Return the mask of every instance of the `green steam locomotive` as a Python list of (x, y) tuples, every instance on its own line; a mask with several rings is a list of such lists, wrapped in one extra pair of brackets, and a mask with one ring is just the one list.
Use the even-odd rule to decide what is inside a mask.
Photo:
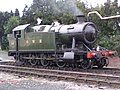
[(84, 16), (79, 15), (77, 18), (78, 22), (74, 24), (66, 25), (61, 25), (58, 23), (54, 23), (51, 25), (41, 25), (31, 26), (30, 24), (20, 25), (13, 29), (13, 33), (12, 34), (8, 34), (9, 46), (8, 56), (14, 56), (17, 62), (21, 62), (23, 64), (28, 64), (28, 63), (34, 66), (35, 65), (40, 64), (45, 67), (56, 64), (58, 67), (62, 68), (66, 66), (67, 65), (72, 65), (76, 67), (81, 67), (84, 69), (92, 68), (94, 66), (98, 66), (99, 68), (103, 68), (103, 67), (108, 65), (108, 58), (106, 57), (113, 55), (114, 52), (99, 47), (95, 48), (94, 49), (94, 45), (97, 39), (97, 36), (98, 30), (95, 24), (91, 22), (86, 22)]

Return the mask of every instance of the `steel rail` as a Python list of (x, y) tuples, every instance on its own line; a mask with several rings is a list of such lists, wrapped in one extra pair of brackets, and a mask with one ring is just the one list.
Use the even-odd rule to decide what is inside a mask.
[[(70, 71), (81, 72), (85, 72), (89, 73), (87, 72), (91, 73), (104, 74), (109, 74), (116, 75), (120, 75), (120, 69), (118, 68), (109, 67), (101, 69), (96, 68), (84, 70), (85, 69), (77, 68), (67, 67), (61, 68), (53, 66), (46, 67), (40, 66), (36, 66), (26, 65), (22, 65), (22, 67), (27, 67), (31, 68), (32, 67), (42, 69), (48, 69), (57, 70)], [(1, 65), (5, 65), (16, 66), (20, 66), (18, 65), (17, 65), (13, 62), (3, 62), (1, 63), (0, 64)]]
[[(120, 69), (118, 68), (109, 67), (108, 69), (108, 67), (106, 68), (100, 69), (96, 68), (84, 70), (85, 69), (77, 68), (67, 67), (61, 68), (53, 66), (45, 67), (41, 66), (37, 66), (25, 65), (26, 66), (22, 65), (22, 67), (27, 67), (31, 68), (32, 67), (42, 69), (51, 69), (49, 70), (53, 69), (51, 70), (57, 70), (68, 71), (81, 72), (85, 72), (89, 73), (87, 72), (91, 73), (104, 74), (109, 74), (116, 75), (120, 75)], [(5, 65), (16, 66), (20, 66), (18, 65), (17, 65), (13, 62), (3, 62), (1, 63), (0, 64), (1, 65)]]
[(120, 76), (109, 74), (100, 74), (85, 72), (74, 72), (68, 71), (56, 70), (44, 69), (40, 69), (25, 67), (12, 66), (6, 65), (0, 65), (0, 71), (10, 72), (13, 73), (17, 73), (23, 75), (29, 75), (41, 77), (54, 79), (61, 80), (73, 81), (79, 83), (85, 83), (90, 84), (103, 85), (112, 87), (116, 88), (120, 88)]

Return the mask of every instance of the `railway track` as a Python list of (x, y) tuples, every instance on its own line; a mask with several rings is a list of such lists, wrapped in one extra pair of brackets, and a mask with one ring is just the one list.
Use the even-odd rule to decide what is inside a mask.
[(6, 72), (15, 73), (22, 75), (27, 75), (41, 77), (50, 79), (54, 80), (52, 79), (58, 80), (73, 81), (79, 83), (84, 83), (92, 85), (104, 86), (108, 86), (116, 88), (120, 88), (120, 75), (110, 74), (105, 74), (104, 72), (104, 74), (92, 72), (86, 72), (88, 71), (84, 72), (68, 71), (59, 70), (43, 69), (39, 68), (38, 70), (38, 68), (22, 67), (16, 66), (4, 65), (0, 65), (0, 71)]
[[(31, 65), (22, 65), (23, 67), (30, 67), (33, 68), (34, 67), (34, 68), (39, 68), (40, 69), (64, 70), (65, 71), (85, 72), (88, 73), (89, 72), (89, 73), (97, 73), (97, 74), (112, 74), (112, 75), (117, 75), (120, 76), (120, 69), (119, 68), (113, 68), (112, 67), (111, 68), (110, 67), (108, 68), (108, 67), (107, 68), (99, 69), (95, 67), (93, 69), (87, 69), (87, 70), (81, 69), (82, 68), (64, 67), (64, 68), (59, 68), (55, 66), (43, 67), (43, 66), (37, 65), (37, 66), (31, 66)], [(0, 63), (0, 65), (11, 65), (11, 66), (19, 66), (19, 65), (17, 65), (14, 62), (2, 62), (2, 63)], [(21, 66), (21, 65), (20, 65)]]

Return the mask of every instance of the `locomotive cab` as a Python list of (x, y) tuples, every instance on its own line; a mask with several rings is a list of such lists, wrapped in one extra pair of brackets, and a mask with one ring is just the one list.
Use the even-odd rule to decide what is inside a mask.
[(16, 28), (13, 29), (13, 34), (16, 39), (17, 37), (20, 38), (24, 38), (25, 36), (25, 32), (26, 28), (31, 24), (24, 24), (26, 25), (21, 25), (16, 27)]

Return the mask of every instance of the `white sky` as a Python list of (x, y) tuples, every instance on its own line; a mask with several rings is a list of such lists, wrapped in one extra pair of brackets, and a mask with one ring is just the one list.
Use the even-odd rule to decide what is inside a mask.
[(9, 13), (12, 9), (14, 12), (16, 8), (19, 9), (20, 13), (22, 12), (25, 6), (25, 4), (29, 6), (31, 5), (33, 0), (0, 0), (0, 11), (9, 11)]
[[(21, 14), (25, 6), (25, 4), (29, 6), (31, 5), (33, 0), (0, 0), (0, 11), (9, 11), (9, 13), (12, 9), (14, 11), (17, 7), (19, 10)], [(81, 0), (85, 2), (87, 1), (90, 5), (91, 3), (93, 7), (94, 6), (97, 4), (95, 3), (102, 4), (107, 0)], [(120, 0), (118, 0), (119, 1), (120, 3)], [(113, 1), (114, 0), (112, 0), (112, 1)]]
[[(80, 0), (87, 3), (89, 4), (87, 5), (92, 5), (94, 7), (98, 5), (96, 4), (103, 4), (108, 0)], [(120, 0), (117, 1), (120, 2)], [(115, 0), (110, 0), (113, 1)]]

